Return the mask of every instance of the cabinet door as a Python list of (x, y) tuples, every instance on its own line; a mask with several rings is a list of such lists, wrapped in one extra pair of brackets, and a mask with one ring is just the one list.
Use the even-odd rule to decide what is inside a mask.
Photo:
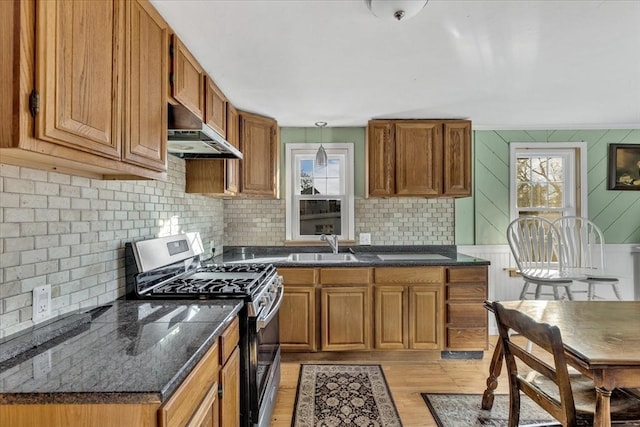
[(220, 371), (220, 383), (221, 387), (220, 408), (220, 421), (219, 425), (222, 427), (238, 427), (240, 424), (240, 356), (239, 349), (237, 346)]
[(442, 288), (439, 286), (411, 286), (409, 289), (409, 348), (414, 349), (441, 349), (443, 338), (443, 319), (442, 308), (443, 304), (442, 293)]
[(219, 407), (218, 390), (218, 383), (215, 383), (211, 388), (199, 406), (194, 413), (191, 419), (186, 423), (186, 427), (219, 427), (219, 415), (220, 411)]
[(289, 286), (285, 286), (284, 297), (279, 313), (280, 319), (280, 341), (283, 350), (310, 351), (316, 351), (316, 308), (315, 287)]
[(407, 324), (407, 288), (403, 286), (375, 286), (374, 302), (375, 312), (375, 320), (374, 325), (375, 335), (375, 348), (380, 349), (402, 349), (407, 348), (408, 343)]
[(197, 61), (175, 34), (173, 37), (172, 60), (172, 93), (175, 100), (179, 102), (202, 120), (204, 119), (204, 71)]
[(277, 124), (274, 120), (248, 113), (240, 112), (240, 148), (245, 158), (241, 161), (241, 192), (246, 195), (265, 196), (278, 198), (278, 176), (279, 168), (277, 128)]
[(471, 122), (467, 121), (454, 122), (444, 122), (443, 161), (444, 195), (457, 197), (459, 196), (471, 196)]
[(404, 196), (437, 196), (441, 194), (442, 190), (442, 122), (435, 122), (422, 121), (414, 123), (395, 123), (395, 138), (396, 194)]
[(368, 168), (368, 192), (370, 196), (389, 196), (394, 194), (395, 190), (395, 150), (391, 123), (386, 120), (381, 122), (371, 121), (368, 126), (367, 156)]
[(365, 287), (328, 287), (321, 290), (321, 335), (323, 351), (340, 350), (365, 350), (370, 348), (370, 298), (369, 289)]
[(122, 79), (122, 37), (124, 9), (124, 2), (107, 0), (93, 1), (60, 1), (37, 1), (36, 50), (36, 88), (40, 95), (41, 112), (36, 116), (36, 138), (115, 159), (121, 158)]
[(123, 159), (130, 163), (166, 172), (167, 166), (167, 101), (166, 97), (168, 82), (167, 74), (168, 66), (168, 26), (147, 0), (126, 1), (126, 43), (127, 53), (125, 63), (125, 133)]
[(226, 105), (227, 101), (225, 96), (219, 88), (215, 84), (211, 78), (207, 76), (205, 84), (205, 117), (204, 122), (211, 127), (224, 138), (226, 138), (227, 116), (227, 110)]
[[(226, 160), (225, 167), (225, 194), (236, 195), (239, 191), (239, 183), (240, 177), (239, 173), (240, 169), (240, 160)], [(227, 102), (227, 114), (226, 137), (229, 143), (230, 143), (237, 148), (239, 147), (239, 116), (237, 111), (231, 103)]]

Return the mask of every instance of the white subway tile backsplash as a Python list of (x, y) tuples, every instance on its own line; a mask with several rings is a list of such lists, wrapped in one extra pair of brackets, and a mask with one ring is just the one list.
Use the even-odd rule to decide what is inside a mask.
[[(204, 241), (213, 240), (223, 242), (223, 200), (184, 193), (184, 161), (170, 156), (167, 182), (100, 180), (9, 165), (0, 164), (0, 337), (31, 326), (31, 290), (37, 284), (52, 283), (52, 310), (54, 315), (97, 304), (107, 303), (124, 294), (124, 243), (135, 239), (150, 238), (166, 233), (201, 231)], [(19, 308), (25, 300), (28, 306)]]

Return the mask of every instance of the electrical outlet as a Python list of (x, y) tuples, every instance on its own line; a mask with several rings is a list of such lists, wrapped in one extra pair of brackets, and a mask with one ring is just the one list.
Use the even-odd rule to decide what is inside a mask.
[(362, 245), (371, 245), (371, 234), (369, 233), (360, 233), (359, 236), (359, 244)]
[(51, 359), (51, 349), (44, 352), (33, 357), (33, 378), (36, 379), (41, 378), (51, 371), (52, 366)]
[(33, 289), (32, 298), (32, 306), (33, 312), (32, 319), (34, 323), (40, 322), (50, 317), (51, 313), (51, 284), (46, 284), (48, 285), (38, 286)]

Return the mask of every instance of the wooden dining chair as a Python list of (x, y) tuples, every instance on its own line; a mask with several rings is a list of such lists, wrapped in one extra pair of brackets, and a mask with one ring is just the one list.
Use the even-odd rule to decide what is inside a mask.
[[(558, 288), (564, 288), (567, 299), (573, 300), (571, 289), (574, 277), (564, 270), (563, 252), (559, 251), (561, 241), (560, 234), (550, 221), (542, 217), (532, 216), (524, 216), (518, 218), (510, 223), (507, 229), (507, 239), (517, 266), (518, 273), (524, 278), (524, 284), (519, 299), (527, 299), (527, 295), (533, 294), (533, 299), (539, 299), (543, 295), (552, 295), (555, 300), (563, 299)], [(552, 294), (542, 292), (544, 286), (552, 288)], [(529, 292), (530, 285), (535, 285), (534, 293)]]
[(564, 255), (565, 268), (580, 270), (586, 277), (578, 281), (588, 283), (587, 294), (587, 300), (593, 300), (599, 298), (595, 292), (596, 285), (604, 285), (611, 286), (615, 296), (618, 300), (622, 299), (618, 287), (619, 279), (611, 272), (606, 270), (605, 255), (605, 244), (604, 235), (596, 224), (586, 218), (575, 216), (564, 216), (552, 221), (560, 234)]
[[(558, 327), (536, 321), (527, 315), (516, 310), (507, 309), (498, 302), (491, 302), (495, 314), (506, 363), (510, 392), (509, 427), (519, 426), (520, 410), (520, 393), (523, 393), (566, 427), (592, 425), (595, 411), (596, 397), (595, 385), (591, 379), (580, 374), (570, 374), (565, 357), (561, 334)], [(611, 397), (611, 412), (613, 421), (640, 421), (640, 399), (624, 390), (615, 389)], [(513, 331), (529, 340), (547, 353), (549, 357), (532, 353), (511, 338), (509, 331)], [(532, 371), (519, 370), (525, 366)]]

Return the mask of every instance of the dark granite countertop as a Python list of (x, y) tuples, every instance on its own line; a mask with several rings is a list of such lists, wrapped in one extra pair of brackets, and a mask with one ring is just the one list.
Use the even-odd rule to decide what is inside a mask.
[[(394, 266), (458, 266), (489, 265), (490, 261), (459, 253), (455, 245), (417, 245), (415, 246), (346, 246), (338, 248), (340, 253), (352, 253), (358, 261), (322, 262), (297, 261), (293, 262), (287, 261), (288, 255), (294, 253), (330, 253), (331, 249), (327, 246), (306, 246), (302, 247), (266, 246), (236, 247), (226, 247), (224, 253), (212, 259), (211, 262), (216, 263), (250, 262), (259, 263), (271, 263), (278, 267), (371, 267)], [(395, 255), (390, 259), (382, 259), (377, 255)], [(421, 259), (416, 259), (418, 254), (429, 255)]]
[[(211, 300), (151, 301), (119, 300), (87, 313), (68, 315), (63, 319), (18, 335), (5, 338), (0, 343), (0, 403), (37, 403), (124, 402), (135, 403), (162, 402), (170, 396), (242, 308), (243, 302), (239, 300)], [(71, 326), (63, 327), (62, 335), (56, 335), (54, 325), (67, 324), (65, 318), (70, 318)], [(11, 355), (16, 345), (23, 351), (19, 354)], [(48, 341), (42, 329), (49, 330)]]

